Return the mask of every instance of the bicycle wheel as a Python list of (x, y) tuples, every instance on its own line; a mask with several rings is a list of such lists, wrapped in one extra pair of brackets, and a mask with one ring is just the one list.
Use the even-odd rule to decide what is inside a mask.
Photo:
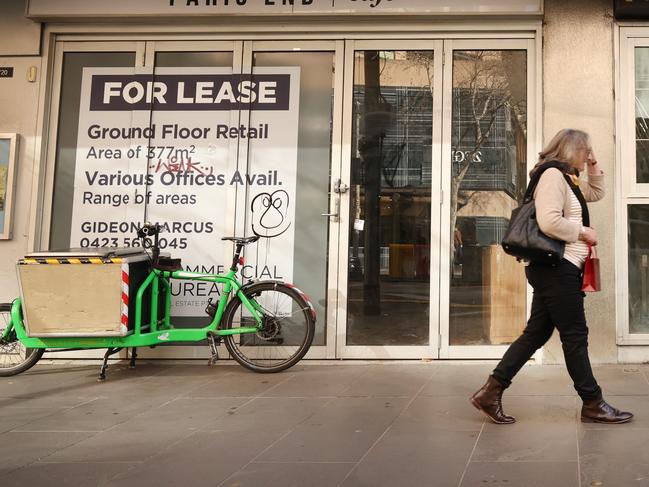
[[(4, 377), (16, 375), (25, 371), (35, 365), (44, 353), (44, 349), (27, 348), (18, 340), (14, 331), (12, 331), (6, 340), (0, 340), (0, 377)], [(11, 321), (10, 313), (12, 305), (11, 303), (0, 303), (0, 335), (2, 334)]]
[[(307, 352), (313, 340), (315, 324), (312, 308), (303, 296), (293, 288), (284, 284), (272, 282), (261, 282), (253, 285), (245, 291), (245, 295), (249, 300), (253, 300), (263, 309), (263, 328), (256, 333), (224, 336), (224, 342), (232, 357), (241, 365), (255, 372), (269, 373), (282, 371), (296, 364)], [(243, 306), (239, 298), (235, 296), (226, 308), (222, 321), (222, 329), (255, 326), (255, 321), (247, 308)]]

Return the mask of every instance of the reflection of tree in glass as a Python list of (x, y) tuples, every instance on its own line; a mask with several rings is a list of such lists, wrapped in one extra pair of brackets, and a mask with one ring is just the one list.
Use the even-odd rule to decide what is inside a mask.
[[(422, 164), (421, 157), (423, 138), (430, 144), (432, 127), (431, 126), (434, 56), (433, 51), (379, 51), (374, 55), (379, 62), (377, 79), (381, 81), (373, 113), (365, 114), (365, 138), (361, 141), (361, 145), (378, 143), (380, 158), (379, 164), (384, 183), (390, 188), (408, 186), (415, 184), (408, 171), (418, 164)], [(378, 131), (378, 140), (372, 136), (374, 131)], [(398, 177), (400, 169), (405, 176)], [(373, 51), (366, 51), (366, 56)]]
[[(354, 91), (356, 124), (354, 132), (361, 171), (353, 179), (353, 184), (360, 183), (363, 198), (362, 213), (364, 220), (363, 240), (364, 254), (363, 313), (373, 315), (381, 313), (380, 286), (380, 257), (381, 245), (387, 243), (427, 243), (429, 237), (419, 239), (405, 224), (393, 227), (390, 236), (381, 225), (381, 200), (393, 214), (399, 215), (414, 204), (417, 191), (430, 195), (430, 188), (423, 183), (423, 165), (430, 166), (430, 156), (426, 163), (422, 160), (423, 144), (431, 142), (433, 51), (364, 51), (362, 57), (357, 58), (363, 65)], [(411, 171), (420, 173), (418, 180), (410, 177)], [(361, 213), (358, 208), (355, 217), (359, 219)]]
[[(454, 105), (452, 125), (452, 144), (453, 166), (451, 182), (451, 214), (450, 229), (456, 228), (457, 212), (467, 204), (478, 191), (470, 191), (462, 186), (467, 175), (478, 163), (483, 162), (481, 152), (488, 147), (493, 147), (494, 133), (498, 127), (497, 120), (505, 114), (515, 124), (521, 140), (513, 141), (516, 146), (513, 152), (505, 157), (517, 159), (516, 163), (525, 161), (525, 141), (527, 137), (526, 111), (526, 59), (524, 51), (455, 51), (453, 66), (453, 87)], [(524, 190), (524, 184), (515, 184), (515, 199), (520, 201)], [(454, 243), (451, 255), (455, 254)]]

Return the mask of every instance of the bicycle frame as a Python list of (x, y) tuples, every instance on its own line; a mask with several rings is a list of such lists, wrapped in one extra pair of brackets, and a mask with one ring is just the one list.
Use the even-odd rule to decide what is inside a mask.
[[(205, 339), (210, 331), (219, 336), (256, 333), (262, 326), (262, 310), (256, 302), (248, 300), (242, 291), (242, 285), (236, 280), (236, 269), (232, 269), (226, 274), (208, 274), (183, 271), (165, 271), (153, 269), (139, 288), (136, 295), (134, 329), (129, 335), (110, 337), (28, 337), (23, 323), (20, 297), (13, 302), (11, 313), (11, 321), (0, 338), (4, 340), (14, 329), (18, 339), (28, 348), (77, 348), (81, 349), (100, 348), (121, 348), (151, 346), (173, 342), (193, 342)], [(212, 282), (224, 285), (214, 317), (205, 328), (174, 329), (170, 321), (171, 293), (170, 279)], [(218, 328), (232, 291), (239, 299), (257, 323), (255, 327), (242, 327), (222, 330)], [(142, 324), (142, 314), (144, 293), (151, 286), (150, 319), (148, 324)], [(160, 296), (159, 290), (161, 283), (164, 288), (164, 317), (159, 321), (158, 312)]]

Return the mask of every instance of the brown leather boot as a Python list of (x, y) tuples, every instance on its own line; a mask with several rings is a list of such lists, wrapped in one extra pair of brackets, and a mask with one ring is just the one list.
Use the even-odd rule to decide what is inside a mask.
[(633, 414), (629, 412), (623, 412), (611, 406), (601, 397), (597, 399), (583, 400), (583, 404), (581, 412), (581, 421), (587, 423), (601, 423), (616, 424), (625, 423), (629, 421), (633, 418)]
[(470, 398), (470, 403), (484, 414), (492, 421), (497, 424), (510, 424), (515, 422), (515, 418), (504, 414), (502, 407), (502, 395), (505, 388), (490, 374), (484, 386), (480, 389)]

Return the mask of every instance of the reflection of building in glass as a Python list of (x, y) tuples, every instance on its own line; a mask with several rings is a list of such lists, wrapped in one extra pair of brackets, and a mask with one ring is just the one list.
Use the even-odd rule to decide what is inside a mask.
[[(429, 332), (431, 209), (431, 180), (433, 113), (433, 51), (377, 51), (357, 51), (355, 56), (353, 103), (351, 199), (350, 250), (347, 344), (391, 344), (420, 345), (429, 343)], [(399, 328), (394, 328), (393, 323), (400, 323)]]
[[(381, 86), (380, 92), (382, 112), (366, 114), (364, 108), (365, 87), (357, 84), (354, 88), (355, 116), (364, 122), (359, 128), (366, 132), (382, 128), (378, 138), (378, 163), (370, 169), (358, 159), (354, 181), (364, 187), (368, 178), (367, 170), (380, 170), (380, 213), (379, 230), (381, 246), (381, 275), (426, 279), (429, 275), (428, 245), (430, 229), (431, 156), (432, 146), (432, 96), (429, 88), (405, 86)], [(366, 143), (367, 137), (354, 137), (354, 145)], [(360, 251), (359, 259), (363, 260), (364, 256)]]
[(521, 200), (526, 184), (526, 121), (527, 107), (525, 69), (526, 57), (523, 51), (454, 51), (451, 134), (452, 156), (451, 193), (451, 229), (458, 229), (462, 236), (461, 268), (453, 260), (459, 253), (452, 247), (451, 268), (450, 309), (449, 320), (451, 345), (508, 343), (517, 335), (525, 320), (525, 283), (521, 268), (515, 261), (504, 256), (500, 244), (512, 211)]
[[(469, 89), (454, 89), (453, 94), (453, 135), (453, 171), (456, 176), (466, 159), (471, 157), (471, 163), (463, 181), (462, 188), (466, 190), (502, 190), (515, 198), (521, 160), (525, 161), (525, 154), (518, 154), (517, 138), (525, 138), (521, 128), (513, 115), (511, 107), (506, 103), (499, 103), (490, 118), (484, 118), (480, 121), (481, 129), (489, 134), (482, 142), (478, 143), (473, 113), (472, 94)], [(495, 99), (506, 100), (506, 93), (491, 93)], [(481, 92), (480, 98), (485, 99), (490, 95)]]
[[(384, 134), (381, 138), (381, 172), (382, 186), (392, 188), (429, 186), (431, 182), (432, 111), (432, 101), (430, 90), (417, 87), (399, 86), (380, 87), (386, 110), (383, 115), (388, 123), (384, 126)], [(354, 95), (356, 102), (355, 110), (360, 120), (367, 120), (362, 102), (365, 91), (363, 86), (355, 86)], [(364, 178), (364, 172), (362, 167), (360, 177)]]
[(455, 51), (454, 56), (454, 85), (453, 89), (452, 150), (453, 191), (457, 191), (455, 206), (452, 211), (458, 219), (457, 226), (476, 237), (471, 243), (481, 245), (491, 245), (499, 243), (511, 212), (521, 200), (526, 184), (526, 81), (518, 72), (525, 72), (525, 53), (520, 51)]
[[(479, 91), (477, 98), (484, 101), (490, 98), (494, 101), (493, 112), (485, 116), (479, 121), (484, 138), (480, 142), (473, 113), (475, 101), (472, 90), (467, 88), (455, 88), (453, 92), (453, 147), (452, 160), (453, 176), (457, 177), (463, 166), (469, 161), (469, 166), (461, 182), (458, 193), (458, 227), (471, 236), (468, 243), (481, 246), (500, 244), (508, 223), (509, 213), (521, 201), (522, 191), (525, 187), (526, 175), (525, 135), (517, 120), (507, 99), (507, 93)], [(492, 203), (496, 200), (504, 204), (497, 207)]]

